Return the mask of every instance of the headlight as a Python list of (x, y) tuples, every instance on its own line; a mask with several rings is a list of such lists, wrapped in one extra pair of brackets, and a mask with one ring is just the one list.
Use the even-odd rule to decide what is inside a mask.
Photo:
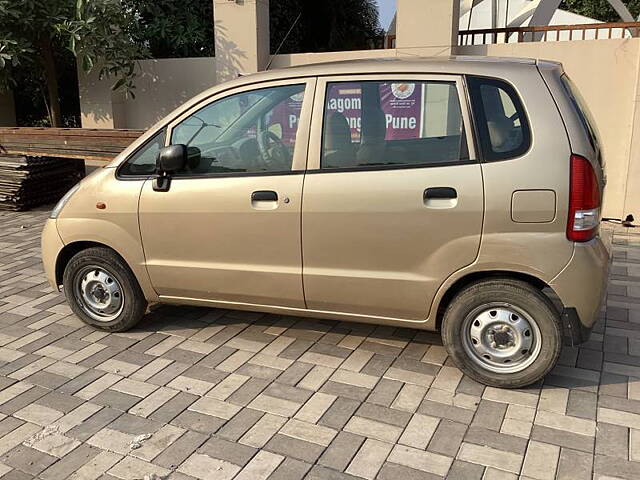
[(59, 201), (50, 213), (49, 218), (56, 219), (59, 215), (64, 207), (71, 197), (79, 188), (81, 182), (78, 182), (69, 190), (67, 192)]

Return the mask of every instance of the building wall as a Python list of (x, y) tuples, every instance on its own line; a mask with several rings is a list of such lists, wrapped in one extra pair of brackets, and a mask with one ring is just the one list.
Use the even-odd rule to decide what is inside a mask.
[(211, 57), (191, 58), (142, 60), (140, 64), (142, 72), (136, 80), (135, 98), (125, 98), (123, 94), (111, 90), (113, 79), (98, 80), (96, 73), (89, 75), (79, 72), (79, 78), (82, 127), (87, 128), (120, 128), (143, 129), (152, 125), (190, 98), (216, 84), (215, 58)]
[[(600, 133), (607, 170), (608, 181), (604, 205), (604, 215), (618, 218), (631, 212), (640, 219), (640, 150), (640, 125), (638, 73), (640, 66), (640, 38), (562, 42), (539, 42), (457, 47), (457, 53), (463, 55), (484, 55), (506, 57), (526, 57), (553, 60), (562, 62), (566, 71), (580, 90), (594, 116)], [(635, 141), (633, 152), (631, 145)]]

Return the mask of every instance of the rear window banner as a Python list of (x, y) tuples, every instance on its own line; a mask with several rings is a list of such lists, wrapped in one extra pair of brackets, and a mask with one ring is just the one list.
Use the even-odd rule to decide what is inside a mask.
[(423, 97), (422, 84), (408, 83), (384, 83), (380, 85), (381, 107), (385, 114), (386, 132), (386, 140), (396, 140), (420, 138), (421, 126), (421, 107), (423, 104)]
[(277, 135), (285, 145), (292, 147), (295, 143), (296, 135), (301, 112), (304, 95), (304, 90), (284, 100), (274, 108), (267, 119), (268, 129)]
[[(420, 138), (423, 100), (424, 96), (423, 83), (379, 83), (380, 106), (385, 115), (386, 135), (385, 140), (399, 140)], [(330, 86), (327, 97), (326, 106), (327, 112), (338, 112), (345, 116), (351, 131), (351, 138), (353, 143), (359, 143), (361, 136), (362, 89), (359, 83), (341, 83)]]

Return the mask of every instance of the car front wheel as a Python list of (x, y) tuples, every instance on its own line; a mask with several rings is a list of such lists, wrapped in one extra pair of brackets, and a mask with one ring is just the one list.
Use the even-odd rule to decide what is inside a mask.
[(110, 249), (101, 247), (93, 247), (79, 252), (72, 257), (66, 266), (63, 277), (64, 292), (72, 311), (85, 323), (105, 331), (118, 332), (127, 330), (134, 326), (145, 314), (147, 304), (142, 291), (134, 275), (120, 256)]
[(452, 358), (463, 372), (478, 381), (487, 385), (505, 388), (517, 388), (535, 383), (552, 369), (560, 355), (562, 343), (562, 332), (559, 314), (549, 299), (536, 288), (524, 282), (511, 279), (492, 279), (474, 283), (462, 289), (452, 300), (445, 312), (442, 329), (443, 342)]

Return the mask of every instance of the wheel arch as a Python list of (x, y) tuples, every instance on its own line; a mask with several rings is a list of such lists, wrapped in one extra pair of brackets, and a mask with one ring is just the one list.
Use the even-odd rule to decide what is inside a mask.
[(493, 271), (481, 271), (471, 272), (459, 278), (448, 287), (442, 296), (438, 304), (436, 312), (436, 329), (440, 330), (445, 312), (448, 306), (457, 293), (470, 284), (479, 281), (491, 279), (502, 278), (513, 279), (522, 281), (534, 287), (544, 293), (561, 312), (563, 308), (562, 303), (554, 290), (548, 283), (533, 275), (517, 271), (501, 270), (495, 270)]
[(72, 257), (81, 251), (95, 247), (107, 248), (117, 254), (122, 260), (131, 270), (131, 267), (124, 258), (117, 250), (110, 246), (96, 241), (75, 241), (64, 246), (60, 251), (56, 259), (55, 270), (55, 280), (57, 285), (62, 285), (64, 272), (65, 268)]

